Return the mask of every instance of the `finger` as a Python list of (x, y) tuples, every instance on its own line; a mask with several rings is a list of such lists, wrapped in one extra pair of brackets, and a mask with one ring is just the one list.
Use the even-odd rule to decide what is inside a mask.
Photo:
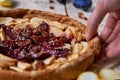
[(99, 25), (103, 18), (106, 14), (106, 10), (104, 9), (103, 0), (99, 0), (99, 1), (96, 8), (95, 9), (92, 14), (89, 18), (87, 24), (88, 25), (86, 35), (86, 39), (89, 40), (97, 33), (98, 24)]
[(105, 49), (107, 45), (108, 44), (104, 44), (100, 46), (102, 47), (101, 48), (100, 53), (98, 57), (98, 59), (99, 61), (107, 59), (107, 57), (105, 53), (106, 53), (105, 50)]
[(113, 13), (110, 13), (108, 17), (107, 21), (103, 30), (100, 35), (102, 42), (105, 42), (107, 39), (111, 34), (116, 25), (118, 20), (115, 18)]
[(116, 26), (109, 38), (106, 40), (106, 43), (109, 43), (113, 41), (118, 35), (120, 31), (120, 21), (118, 21)]
[(120, 42), (119, 44), (120, 40), (120, 32), (119, 34), (108, 46), (105, 50), (106, 54), (106, 56), (110, 58), (115, 57), (119, 55), (120, 55)]
[(119, 9), (120, 7), (120, 0), (103, 0), (104, 4), (104, 6), (108, 12), (113, 12)]

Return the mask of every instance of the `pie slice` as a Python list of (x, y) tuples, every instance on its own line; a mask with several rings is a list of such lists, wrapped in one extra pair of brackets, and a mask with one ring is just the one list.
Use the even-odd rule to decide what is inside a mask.
[(0, 80), (71, 80), (76, 78), (79, 74), (80, 73), (86, 70), (89, 65), (93, 62), (95, 55), (98, 55), (100, 49), (99, 44), (99, 39), (96, 35), (90, 42), (86, 41), (85, 34), (86, 26), (79, 22), (66, 16), (61, 15), (43, 11), (32, 10), (26, 9), (13, 9), (11, 10), (1, 10), (0, 13)]

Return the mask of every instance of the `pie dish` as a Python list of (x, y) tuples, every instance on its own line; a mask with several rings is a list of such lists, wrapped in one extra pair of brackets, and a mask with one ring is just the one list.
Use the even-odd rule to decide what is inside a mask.
[(76, 78), (79, 74), (80, 73), (86, 70), (88, 66), (92, 63), (96, 55), (98, 55), (100, 48), (99, 43), (99, 39), (96, 35), (91, 41), (86, 41), (85, 36), (85, 34), (86, 26), (79, 22), (73, 19), (63, 15), (43, 11), (24, 9), (13, 9), (11, 10), (1, 10), (0, 13), (0, 80), (71, 80)]

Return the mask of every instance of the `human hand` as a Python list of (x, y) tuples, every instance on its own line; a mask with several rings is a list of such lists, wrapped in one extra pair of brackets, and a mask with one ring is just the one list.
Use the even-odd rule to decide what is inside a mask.
[(100, 35), (100, 36), (102, 43), (102, 47), (101, 51), (102, 50), (100, 55), (100, 59), (104, 59), (105, 57), (112, 58), (110, 57), (115, 57), (119, 55), (120, 55), (120, 42), (119, 44), (120, 40), (120, 0), (99, 0), (99, 1), (97, 5), (97, 6), (88, 20), (88, 26), (87, 30), (86, 35), (87, 40), (90, 40), (96, 33), (97, 35), (97, 30), (98, 26), (101, 22), (107, 13), (109, 13), (109, 15), (106, 23), (103, 30)]

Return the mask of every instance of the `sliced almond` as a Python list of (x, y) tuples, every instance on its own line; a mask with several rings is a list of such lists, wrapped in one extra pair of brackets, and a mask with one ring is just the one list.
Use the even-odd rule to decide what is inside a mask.
[(73, 45), (73, 53), (75, 54), (79, 54), (83, 48), (83, 46), (79, 43), (75, 43), (77, 44)]
[(25, 23), (29, 21), (30, 20), (26, 18), (24, 19), (14, 19), (14, 22), (17, 24)]
[(68, 29), (70, 29), (75, 39), (76, 37), (77, 39), (77, 34), (76, 33), (78, 29), (74, 27), (70, 27), (72, 26), (68, 27)]
[(64, 33), (65, 33), (65, 34), (68, 39), (72, 39), (74, 37), (71, 30), (68, 28), (67, 28)]
[(2, 27), (1, 30), (1, 41), (2, 41), (6, 40), (6, 36), (4, 31)]
[(14, 63), (18, 61), (15, 59), (13, 59), (2, 54), (0, 54), (0, 61), (9, 62), (10, 63)]
[(67, 59), (65, 58), (59, 57), (61, 58), (56, 59), (55, 62), (60, 63), (58, 62), (63, 63), (67, 61)]
[(26, 70), (30, 70), (32, 68), (31, 64), (25, 62), (21, 62), (19, 60), (17, 66), (19, 69)]
[(11, 27), (9, 28), (13, 28), (15, 24), (14, 22), (9, 22), (11, 23), (7, 23), (4, 25)]
[(55, 27), (52, 27), (51, 25), (50, 29), (50, 33), (52, 33), (56, 36), (60, 36), (64, 34), (63, 30), (59, 28)]
[(81, 42), (83, 38), (83, 37), (81, 32), (78, 32), (77, 35), (77, 42)]
[(56, 21), (50, 21), (47, 23), (54, 27), (62, 29), (64, 29), (64, 28), (63, 24), (60, 23)]
[(80, 53), (81, 54), (86, 52), (88, 47), (88, 43), (84, 41), (83, 41), (80, 43), (83, 47)]
[(39, 17), (35, 17), (30, 20), (30, 24), (34, 26), (31, 27), (35, 28), (39, 26), (41, 24), (42, 24), (43, 21), (48, 22), (46, 20), (38, 18)]
[(0, 17), (0, 24), (4, 24), (9, 23), (13, 21), (13, 18), (9, 17), (4, 18), (3, 16), (1, 19)]
[(12, 66), (8, 67), (12, 70), (19, 72), (23, 72), (24, 70), (14, 66)]
[(42, 69), (43, 67), (43, 62), (41, 62), (37, 60), (35, 60), (32, 64), (33, 69), (36, 69), (34, 70), (38, 69)]
[(55, 56), (52, 56), (48, 58), (43, 61), (44, 64), (47, 65), (51, 65), (49, 64), (53, 63), (54, 59), (55, 61)]
[(66, 29), (69, 27), (67, 24), (63, 24), (65, 30)]
[(69, 61), (79, 58), (79, 54), (75, 54), (77, 53), (73, 54), (69, 56), (68, 55), (68, 59)]
[(61, 48), (66, 48), (70, 50), (71, 46), (71, 45), (66, 43), (67, 44), (63, 44), (65, 45)]
[(86, 39), (86, 37), (85, 33), (82, 33), (82, 38), (85, 39)]
[(13, 29), (16, 30), (21, 30), (25, 28), (29, 23), (27, 22), (24, 23), (16, 24)]
[[(22, 19), (18, 18), (18, 19), (11, 20), (13, 21), (5, 24), (6, 25), (10, 27), (14, 27), (16, 25), (21, 24), (28, 23), (29, 19)], [(22, 27), (22, 26), (21, 25), (21, 27)]]

